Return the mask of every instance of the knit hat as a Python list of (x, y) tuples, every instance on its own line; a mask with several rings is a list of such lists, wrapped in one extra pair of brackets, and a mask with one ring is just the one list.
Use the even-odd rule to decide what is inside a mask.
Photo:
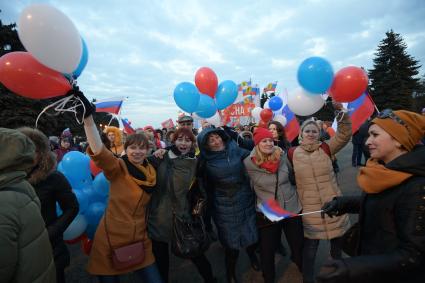
[(402, 145), (406, 150), (411, 151), (420, 139), (424, 137), (425, 131), (425, 116), (409, 111), (403, 110), (393, 111), (391, 114), (390, 110), (385, 110), (378, 114), (377, 118), (373, 119), (371, 123), (376, 124), (383, 129)]
[(264, 139), (269, 138), (273, 139), (273, 136), (272, 132), (267, 129), (260, 127), (259, 127), (255, 130), (254, 135), (254, 141), (255, 145), (257, 145)]

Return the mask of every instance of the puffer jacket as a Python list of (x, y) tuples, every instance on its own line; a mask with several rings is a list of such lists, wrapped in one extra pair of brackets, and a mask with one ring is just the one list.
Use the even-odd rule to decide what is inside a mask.
[(39, 283), (56, 282), (56, 276), (51, 247), (43, 219), (40, 212), (40, 202), (33, 188), (25, 179), (26, 173), (33, 165), (35, 150), (33, 143), (21, 133), (15, 130), (0, 128), (0, 142), (1, 146), (0, 157), (0, 269), (0, 282), (7, 282), (27, 283), (34, 282)]
[(396, 283), (412, 283), (425, 282), (425, 146), (418, 146), (410, 152), (402, 155), (387, 164), (388, 169), (410, 173), (414, 175), (402, 183), (378, 193), (372, 194), (363, 193), (360, 197), (341, 197), (337, 199), (340, 203), (339, 213), (359, 213), (360, 235), (357, 247), (357, 256), (343, 259), (349, 271), (348, 278), (344, 278), (341, 282), (348, 283), (360, 282), (365, 283), (391, 282)]
[[(298, 194), (302, 204), (304, 212), (318, 211), (326, 203), (332, 200), (334, 197), (342, 195), (341, 191), (338, 186), (331, 159), (325, 151), (317, 144), (310, 146), (306, 146), (302, 144), (295, 149), (293, 156), (293, 164)], [(304, 234), (306, 238), (313, 239), (332, 239), (343, 235), (350, 225), (349, 219), (347, 215), (332, 218), (326, 217), (322, 219), (320, 213), (303, 216)], [(338, 129), (334, 137), (329, 140), (330, 155), (334, 155), (340, 150), (350, 141), (351, 133), (351, 122), (348, 115), (344, 115), (343, 119), (338, 122)]]
[[(245, 166), (249, 176), (257, 198), (256, 203), (258, 204), (266, 201), (270, 199), (275, 199), (275, 194), (277, 178), (277, 174), (275, 172), (274, 174), (260, 167), (253, 162), (252, 157), (255, 156), (255, 148), (248, 157), (244, 161)], [(299, 213), (302, 209), (301, 203), (298, 196), (295, 186), (292, 185), (289, 180), (289, 168), (290, 164), (284, 154), (281, 158), (278, 171), (278, 177), (279, 177), (277, 189), (277, 200), (281, 207), (284, 209), (294, 213)]]
[(172, 237), (172, 223), (173, 209), (178, 216), (186, 219), (190, 217), (188, 200), (187, 195), (192, 182), (195, 178), (196, 166), (197, 162), (196, 158), (177, 156), (171, 150), (166, 153), (163, 159), (150, 157), (149, 160), (153, 166), (157, 169), (157, 182), (156, 189), (152, 194), (149, 208), (148, 227), (149, 237), (155, 241), (170, 242)]
[[(227, 248), (238, 249), (248, 246), (257, 242), (258, 238), (256, 223), (255, 200), (255, 192), (251, 189), (249, 178), (244, 167), (243, 160), (249, 155), (249, 151), (239, 147), (222, 129), (208, 128), (202, 131), (198, 136), (198, 143), (200, 150), (200, 169), (199, 173), (201, 181), (200, 184), (206, 191), (209, 197), (209, 207), (211, 204), (212, 215), (218, 231), (218, 236), (221, 243)], [(226, 148), (222, 151), (210, 151), (207, 147), (207, 138), (210, 133), (217, 133), (222, 139)]]

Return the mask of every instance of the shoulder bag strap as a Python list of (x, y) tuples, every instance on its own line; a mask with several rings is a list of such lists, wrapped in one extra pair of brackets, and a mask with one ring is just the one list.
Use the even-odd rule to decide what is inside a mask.
[(277, 200), (277, 193), (279, 182), (279, 167), (276, 173), (276, 181), (275, 190), (274, 199)]

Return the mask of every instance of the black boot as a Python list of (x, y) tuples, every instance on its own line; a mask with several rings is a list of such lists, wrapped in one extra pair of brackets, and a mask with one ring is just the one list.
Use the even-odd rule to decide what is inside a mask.
[(256, 271), (260, 271), (260, 264), (257, 256), (255, 252), (257, 245), (254, 245), (247, 248), (246, 249), (248, 255), (250, 260), (251, 267)]

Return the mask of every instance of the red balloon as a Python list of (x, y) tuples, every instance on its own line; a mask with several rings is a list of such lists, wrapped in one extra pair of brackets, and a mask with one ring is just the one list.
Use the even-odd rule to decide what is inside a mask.
[(90, 164), (89, 162), (91, 174), (94, 176), (97, 176), (101, 171), (102, 173), (102, 169), (98, 168), (92, 159), (90, 159)]
[(346, 67), (340, 70), (336, 73), (331, 87), (329, 90), (329, 94), (333, 99), (334, 101), (341, 102), (349, 102), (353, 101), (362, 95), (366, 91), (368, 84), (368, 77), (366, 73), (363, 69), (357, 67), (351, 66), (350, 67)]
[(272, 119), (273, 115), (273, 113), (271, 109), (265, 108), (267, 109), (263, 109), (260, 113), (261, 120), (262, 120), (267, 123)]
[(83, 234), (78, 237), (74, 239), (68, 240), (64, 240), (65, 243), (70, 244), (75, 244), (85, 239), (86, 237), (87, 239), (87, 235), (83, 233)]
[(258, 127), (264, 128), (268, 128), (268, 122), (263, 121), (265, 120), (260, 120), (258, 124)]
[(216, 75), (214, 71), (211, 69), (207, 67), (202, 67), (196, 72), (195, 77), (195, 84), (200, 92), (209, 96), (213, 98), (215, 97), (215, 94), (218, 88), (218, 80)]
[(45, 99), (63, 95), (72, 89), (70, 84), (63, 74), (47, 67), (38, 62), (29, 52), (10, 52), (1, 57), (0, 58), (0, 82), (4, 84), (9, 89), (15, 93), (22, 96), (34, 99)]
[(90, 254), (93, 242), (93, 241), (86, 236), (86, 237), (81, 240), (81, 248), (84, 253), (84, 254), (88, 255)]

